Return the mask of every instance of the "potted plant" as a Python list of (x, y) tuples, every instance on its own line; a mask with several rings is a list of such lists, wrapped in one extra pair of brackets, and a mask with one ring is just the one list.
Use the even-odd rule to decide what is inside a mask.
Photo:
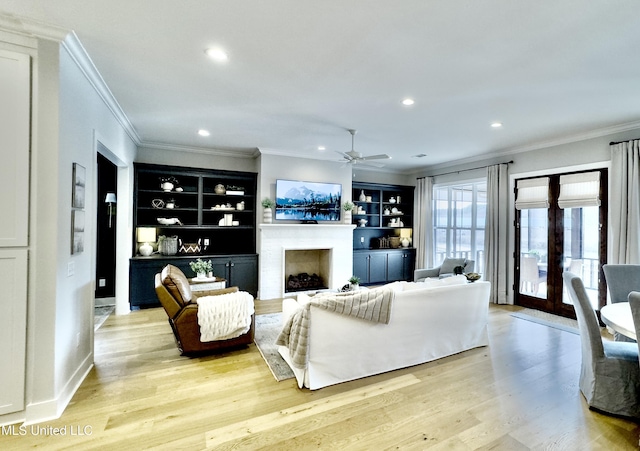
[(351, 276), (349, 279), (350, 287), (351, 285), (351, 290), (356, 290), (359, 288), (360, 278), (356, 276)]
[(355, 206), (354, 202), (348, 201), (347, 201), (343, 203), (342, 208), (345, 213), (344, 219), (344, 223), (349, 224), (353, 223), (352, 222), (352, 211)]
[(271, 223), (272, 221), (272, 209), (275, 207), (276, 203), (272, 199), (268, 198), (264, 198), (261, 203), (264, 209), (263, 216), (263, 222), (266, 223)]
[(212, 264), (211, 260), (207, 261), (203, 261), (202, 259), (198, 258), (198, 259), (189, 263), (191, 270), (195, 272), (198, 279), (202, 279), (208, 277), (206, 276), (213, 277), (212, 268)]

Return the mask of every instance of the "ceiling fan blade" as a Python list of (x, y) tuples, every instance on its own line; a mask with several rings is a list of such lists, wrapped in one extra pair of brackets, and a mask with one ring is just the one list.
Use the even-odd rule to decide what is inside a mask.
[(358, 163), (359, 165), (375, 167), (381, 168), (385, 166), (385, 165), (380, 163), (376, 163), (362, 159), (363, 160), (359, 160)]
[(350, 161), (353, 159), (351, 156), (344, 152), (336, 151), (335, 152), (337, 153), (347, 160)]
[(389, 155), (385, 154), (380, 154), (376, 155), (368, 156), (362, 158), (362, 160), (367, 160), (386, 159), (391, 159), (391, 157)]

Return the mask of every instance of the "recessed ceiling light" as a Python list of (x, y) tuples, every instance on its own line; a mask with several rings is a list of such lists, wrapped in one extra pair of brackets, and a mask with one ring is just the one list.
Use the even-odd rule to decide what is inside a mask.
[(202, 129), (198, 130), (198, 135), (203, 136), (203, 137), (210, 136), (210, 132), (207, 130)]
[(228, 54), (222, 49), (218, 47), (213, 47), (205, 50), (205, 52), (208, 56), (216, 61), (221, 62), (226, 62), (228, 59)]
[(410, 106), (414, 104), (416, 102), (413, 99), (409, 98), (404, 98), (406, 99), (402, 100), (402, 104), (406, 106)]
[(318, 146), (318, 150), (321, 151), (327, 150), (326, 149), (326, 147), (324, 146)]
[(492, 124), (491, 122), (491, 127), (494, 128), (499, 128), (503, 126), (504, 125), (500, 122), (493, 122)]

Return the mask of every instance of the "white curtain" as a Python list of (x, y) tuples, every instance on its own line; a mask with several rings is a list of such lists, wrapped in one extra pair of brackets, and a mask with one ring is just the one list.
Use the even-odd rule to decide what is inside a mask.
[(484, 279), (491, 283), (490, 302), (497, 304), (510, 304), (508, 294), (508, 265), (509, 261), (508, 242), (509, 229), (508, 224), (508, 203), (509, 199), (508, 180), (508, 164), (500, 164), (487, 167), (487, 198), (485, 232), (485, 270)]
[(433, 186), (433, 177), (417, 178), (414, 214), (415, 227), (413, 234), (413, 244), (416, 249), (416, 269), (429, 268), (433, 266), (433, 235), (431, 232), (433, 228), (432, 212)]
[(639, 238), (640, 220), (640, 140), (634, 140), (611, 145), (611, 170), (609, 176), (610, 183), (609, 222), (609, 238), (607, 262), (611, 264), (640, 264), (640, 242)]

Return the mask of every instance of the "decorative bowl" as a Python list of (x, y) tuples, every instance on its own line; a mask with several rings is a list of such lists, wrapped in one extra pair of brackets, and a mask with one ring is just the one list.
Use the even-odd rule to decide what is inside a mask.
[(481, 275), (477, 273), (469, 273), (465, 274), (466, 277), (469, 282), (475, 282), (475, 281), (480, 279), (481, 277)]

